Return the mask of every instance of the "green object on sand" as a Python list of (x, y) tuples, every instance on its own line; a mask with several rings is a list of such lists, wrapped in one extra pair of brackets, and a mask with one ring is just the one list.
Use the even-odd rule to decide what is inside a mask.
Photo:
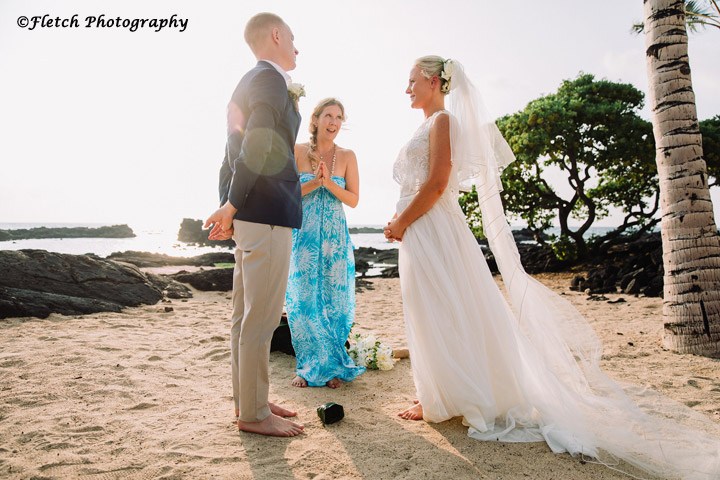
[(319, 417), (324, 424), (331, 424), (340, 421), (344, 416), (344, 410), (342, 406), (333, 402), (329, 402), (322, 405), (317, 408), (317, 412)]

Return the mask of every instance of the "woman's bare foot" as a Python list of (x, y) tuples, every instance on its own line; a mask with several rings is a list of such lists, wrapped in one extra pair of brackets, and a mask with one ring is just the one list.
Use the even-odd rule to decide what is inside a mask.
[(299, 376), (297, 376), (292, 380), (291, 385), (296, 387), (303, 388), (307, 387), (307, 381), (303, 378)]
[(304, 432), (304, 426), (273, 414), (258, 422), (246, 422), (238, 420), (237, 424), (240, 431), (242, 431), (269, 436), (284, 437), (294, 437)]
[(278, 405), (268, 401), (268, 403), (271, 413), (280, 417), (293, 417), (297, 416), (297, 412), (286, 409)]
[(408, 420), (423, 420), (423, 412), (422, 405), (418, 402), (416, 402), (415, 405), (397, 414), (402, 418)]
[(334, 389), (338, 388), (342, 383), (338, 378), (334, 378), (325, 383), (329, 388)]

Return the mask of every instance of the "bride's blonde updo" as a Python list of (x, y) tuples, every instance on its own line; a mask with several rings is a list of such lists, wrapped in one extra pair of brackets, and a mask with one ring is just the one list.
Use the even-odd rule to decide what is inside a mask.
[(420, 70), (423, 76), (429, 79), (436, 75), (440, 81), (440, 91), (444, 94), (448, 94), (451, 89), (452, 65), (452, 60), (443, 58), (435, 55), (427, 55), (416, 60), (415, 64)]
[(334, 105), (340, 107), (343, 122), (346, 119), (344, 106), (338, 99), (331, 97), (320, 101), (313, 111), (311, 121), (309, 127), (309, 131), (311, 135), (309, 140), (310, 150), (308, 154), (310, 157), (315, 159), (315, 153), (317, 146), (317, 136), (318, 128), (314, 121), (317, 121), (325, 108)]

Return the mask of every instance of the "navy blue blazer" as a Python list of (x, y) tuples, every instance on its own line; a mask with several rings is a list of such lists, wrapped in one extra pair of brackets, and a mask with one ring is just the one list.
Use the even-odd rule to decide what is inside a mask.
[(261, 61), (241, 79), (230, 100), (242, 111), (243, 123), (241, 131), (229, 131), (225, 154), (220, 171), (219, 185), (220, 205), (228, 200), (237, 210), (234, 218), (243, 221), (296, 228), (301, 228), (302, 216), (301, 189), (294, 154), (294, 147), (301, 119), (295, 103), (289, 96), (285, 79), (271, 64)]

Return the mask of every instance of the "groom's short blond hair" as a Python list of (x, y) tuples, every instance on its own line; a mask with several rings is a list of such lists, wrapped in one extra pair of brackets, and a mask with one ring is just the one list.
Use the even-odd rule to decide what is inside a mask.
[(286, 23), (276, 14), (266, 12), (255, 14), (247, 23), (244, 32), (244, 37), (246, 42), (254, 53), (260, 47), (267, 38), (273, 28), (280, 27)]

